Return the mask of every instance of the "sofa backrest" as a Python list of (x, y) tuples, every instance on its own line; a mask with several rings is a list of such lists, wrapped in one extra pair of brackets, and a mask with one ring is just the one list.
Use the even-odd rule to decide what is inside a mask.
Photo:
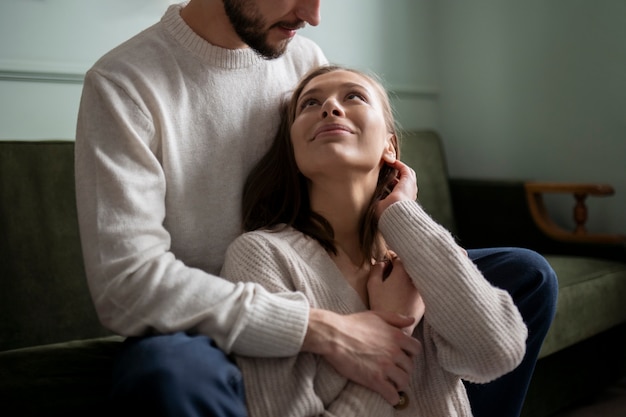
[(450, 231), (456, 234), (456, 228), (449, 185), (448, 172), (443, 145), (440, 137), (436, 132), (429, 130), (406, 132), (401, 133), (401, 160), (415, 170), (418, 184), (418, 201), (431, 216)]
[(89, 295), (84, 272), (78, 230), (74, 186), (73, 153), (74, 143), (70, 141), (1, 141), (0, 146), (0, 350), (100, 336), (109, 333), (99, 324)]
[[(79, 238), (75, 200), (74, 169), (74, 141), (0, 141), (0, 350), (100, 336), (109, 334), (98, 322), (87, 287)], [(428, 213), (451, 231), (455, 230), (445, 159), (440, 138), (434, 131), (405, 132), (401, 136), (401, 158), (417, 172), (419, 201)]]

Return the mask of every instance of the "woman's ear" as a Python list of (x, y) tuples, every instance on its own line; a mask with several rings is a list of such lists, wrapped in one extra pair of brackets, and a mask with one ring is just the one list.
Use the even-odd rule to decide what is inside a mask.
[(393, 163), (396, 161), (396, 157), (397, 157), (395, 148), (393, 142), (393, 135), (388, 139), (387, 144), (383, 153), (383, 160), (388, 163)]

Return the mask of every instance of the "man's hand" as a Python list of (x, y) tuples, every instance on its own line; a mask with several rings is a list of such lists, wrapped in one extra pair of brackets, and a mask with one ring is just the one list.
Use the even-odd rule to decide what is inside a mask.
[[(412, 325), (404, 329), (407, 334), (411, 335), (414, 329), (422, 318), (425, 311), (425, 306), (422, 298), (403, 266), (402, 262), (397, 256), (391, 260), (375, 264), (372, 268), (367, 285), (370, 306), (370, 310), (391, 312), (414, 318), (415, 320)], [(388, 276), (384, 277), (385, 273), (389, 269)]]
[(311, 309), (308, 330), (301, 350), (318, 354), (325, 358), (341, 375), (378, 393), (388, 402), (394, 406), (400, 399), (398, 392), (407, 388), (410, 374), (414, 368), (413, 358), (421, 351), (421, 344), (400, 330), (413, 324), (415, 318), (402, 316), (394, 313), (369, 311), (347, 315), (341, 315), (320, 309)]

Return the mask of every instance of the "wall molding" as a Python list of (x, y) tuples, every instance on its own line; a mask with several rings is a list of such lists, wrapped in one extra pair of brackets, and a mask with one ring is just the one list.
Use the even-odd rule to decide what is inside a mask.
[[(84, 74), (80, 73), (66, 72), (15, 70), (8, 70), (0, 69), (0, 81), (35, 82), (50, 83), (73, 84), (82, 84), (84, 80)], [(436, 99), (439, 95), (439, 89), (434, 86), (419, 86), (397, 85), (391, 85), (389, 88), (389, 93), (392, 98), (407, 99), (427, 99), (431, 100)]]
[(0, 69), (0, 81), (9, 81), (32, 82), (52, 83), (71, 84), (82, 84), (84, 79), (84, 74), (80, 73), (62, 72), (26, 71), (28, 70), (6, 70)]

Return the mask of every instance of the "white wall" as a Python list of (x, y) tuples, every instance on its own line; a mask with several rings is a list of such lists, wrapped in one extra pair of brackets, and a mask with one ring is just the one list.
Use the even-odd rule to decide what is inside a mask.
[[(116, 45), (159, 19), (171, 0), (1, 0), (0, 5), (0, 139), (53, 139), (74, 137), (75, 122), (80, 96), (82, 75), (98, 57)], [(436, 85), (433, 81), (434, 67), (432, 33), (431, 2), (422, 0), (341, 0), (336, 2), (325, 1), (322, 6), (322, 24), (317, 28), (306, 28), (304, 34), (318, 42), (333, 62), (374, 71), (382, 76), (394, 91), (394, 104), (403, 127), (436, 126)]]
[(374, 72), (381, 77), (391, 93), (392, 101), (401, 125), (405, 129), (434, 128), (438, 127), (437, 106), (438, 89), (436, 68), (434, 2), (429, 0), (337, 0), (321, 2), (322, 23), (316, 28), (306, 28), (302, 33), (318, 42), (331, 62)]
[[(395, 106), (402, 126), (408, 129), (431, 127), (440, 130), (446, 144), (451, 174), (464, 177), (526, 178), (541, 180), (610, 182), (616, 188), (617, 196), (590, 201), (593, 230), (626, 232), (626, 23), (626, 3), (622, 0), (531, 0), (518, 2), (497, 0), (323, 0), (321, 27), (305, 29), (303, 33), (319, 43), (333, 62), (377, 72), (393, 92)], [(1, 0), (0, 5), (0, 139), (40, 139), (73, 138), (83, 73), (99, 56), (128, 37), (159, 19), (170, 0)], [(558, 200), (551, 203), (560, 221), (566, 224), (571, 216), (569, 199), (566, 206)]]
[[(589, 200), (591, 230), (626, 233), (626, 2), (619, 0), (568, 0), (504, 2), (500, 0), (444, 1), (437, 2), (437, 50), (439, 54), (438, 70), (441, 90), (439, 113), (441, 132), (446, 142), (451, 174), (461, 177), (519, 178), (551, 181), (608, 182), (616, 188), (616, 196)], [(573, 198), (562, 196), (550, 200), (550, 207), (560, 224), (572, 228)]]
[(159, 19), (169, 0), (1, 0), (0, 5), (0, 139), (73, 139), (77, 112), (80, 96), (82, 75), (98, 57), (128, 37)]

